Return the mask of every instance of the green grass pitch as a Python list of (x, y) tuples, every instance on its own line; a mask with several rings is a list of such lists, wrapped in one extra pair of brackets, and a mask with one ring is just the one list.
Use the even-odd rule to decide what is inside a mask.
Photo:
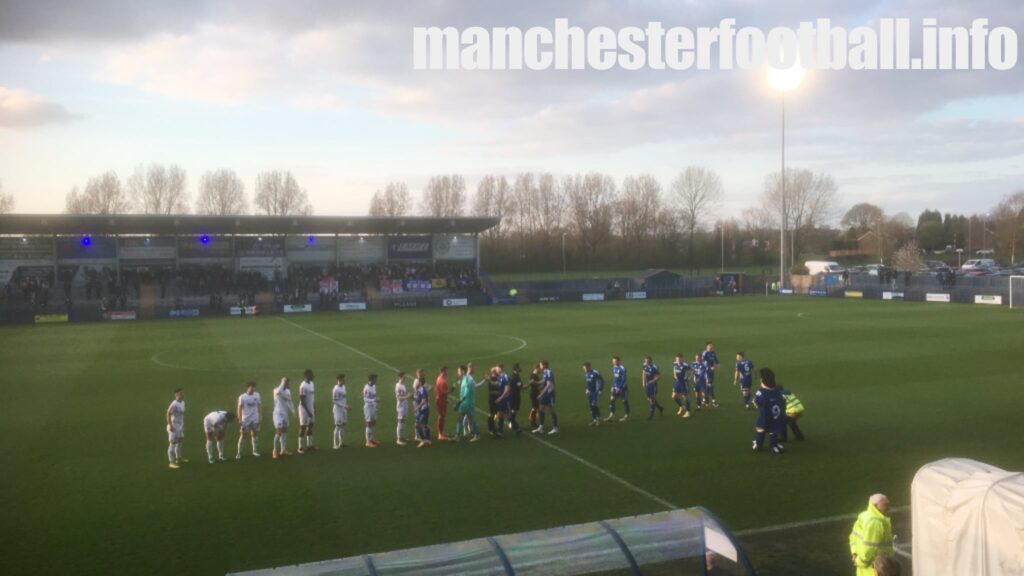
[[(872, 492), (887, 492), (897, 506), (908, 504), (912, 474), (920, 465), (947, 456), (972, 457), (1009, 469), (1024, 469), (1021, 358), (1024, 348), (1024, 314), (1004, 308), (938, 304), (797, 299), (733, 298), (427, 310), (0, 328), (0, 425), (3, 556), (6, 574), (60, 573), (217, 574), (659, 511), (662, 504), (539, 442), (524, 437), (417, 448), (394, 446), (393, 374), (372, 359), (410, 371), (423, 366), (433, 378), (439, 364), (551, 361), (557, 377), (561, 435), (544, 440), (676, 506), (705, 505), (735, 531), (858, 511)], [(749, 451), (754, 414), (743, 410), (738, 391), (731, 386), (733, 353), (743, 349), (758, 367), (769, 366), (808, 406), (802, 425), (809, 439), (779, 457)], [(673, 415), (667, 382), (660, 391), (666, 415), (648, 423), (638, 379), (642, 355), (651, 353), (668, 379), (673, 354), (698, 352), (706, 339), (713, 339), (723, 364), (716, 387), (722, 408), (683, 420)], [(282, 374), (298, 382), (306, 366), (317, 371), (319, 453), (271, 461), (271, 389)], [(245, 380), (255, 378), (264, 399), (263, 457), (234, 461), (237, 426), (230, 427), (226, 443), (229, 463), (206, 464), (200, 419), (212, 409), (232, 409)], [(620, 354), (630, 372), (633, 421), (590, 428), (579, 365), (588, 359), (609, 377), (609, 357)], [(186, 466), (168, 470), (163, 414), (178, 386), (186, 388)], [(329, 395), (335, 372), (347, 372), (352, 406), (347, 450), (332, 451)], [(361, 389), (368, 372), (380, 373), (380, 449), (362, 449)]]

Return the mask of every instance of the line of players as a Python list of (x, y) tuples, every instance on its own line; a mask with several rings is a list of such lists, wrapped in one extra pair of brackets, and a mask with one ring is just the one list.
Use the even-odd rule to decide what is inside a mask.
[[(712, 342), (706, 342), (704, 350), (695, 355), (693, 363), (688, 363), (681, 353), (676, 355), (673, 364), (673, 378), (672, 399), (678, 406), (677, 415), (689, 419), (691, 407), (689, 391), (691, 382), (695, 396), (697, 410), (718, 407), (714, 384), (715, 376), (720, 364)], [(664, 407), (658, 402), (657, 393), (661, 375), (660, 369), (650, 356), (645, 356), (642, 369), (642, 383), (648, 402), (648, 420), (653, 419), (655, 412), (663, 415)], [(626, 397), (627, 385), (626, 367), (622, 366), (620, 358), (616, 356), (612, 360), (613, 379), (609, 414), (603, 421), (614, 420), (617, 399), (623, 398), (625, 414), (621, 420), (625, 422), (629, 418), (630, 406)], [(582, 364), (586, 386), (586, 392), (592, 416), (591, 426), (598, 426), (602, 421), (600, 417), (599, 398), (603, 389), (604, 381), (600, 373), (592, 367), (590, 361)], [(736, 369), (733, 382), (734, 386), (739, 384), (743, 397), (745, 408), (751, 408), (751, 390), (753, 363), (746, 359), (743, 351), (736, 354)]]
[[(509, 374), (502, 363), (492, 367), (487, 377), (476, 381), (472, 362), (458, 367), (459, 395), (454, 398), (457, 421), (455, 437), (445, 435), (445, 421), (452, 392), (447, 381), (447, 367), (441, 367), (434, 386), (438, 441), (457, 441), (466, 436), (473, 443), (481, 438), (475, 418), (475, 389), (489, 384), (488, 430), (493, 438), (501, 438), (507, 421), (509, 429), (519, 434), (523, 431), (516, 418), (520, 410), (522, 388), (528, 385), (531, 404), (529, 418), (532, 434), (545, 433), (546, 418), (549, 413), (553, 424), (546, 434), (558, 434), (554, 373), (546, 360), (534, 366), (527, 383), (523, 382), (519, 364), (515, 364)], [(754, 405), (760, 409), (753, 449), (760, 450), (767, 434), (773, 452), (779, 453), (784, 449), (778, 439), (785, 436), (787, 422), (801, 441), (803, 436), (796, 423), (803, 410), (801, 402), (788, 391), (775, 391), (774, 373), (767, 369), (761, 369), (761, 389), (751, 398), (753, 364), (741, 351), (737, 356), (733, 384), (739, 385), (746, 409)], [(273, 423), (275, 431), (272, 455), (274, 459), (293, 455), (287, 448), (287, 434), (292, 414), (297, 414), (299, 422), (298, 454), (316, 450), (313, 433), (316, 415), (314, 373), (307, 369), (300, 385), (298, 408), (293, 403), (289, 378), (283, 377), (274, 391)], [(255, 383), (250, 381), (238, 399), (235, 412), (223, 410), (208, 413), (203, 420), (208, 462), (224, 461), (224, 438), (228, 425), (237, 419), (241, 425), (235, 459), (241, 458), (247, 434), (251, 442), (253, 456), (259, 456), (257, 436), (262, 422), (262, 400)], [(690, 365), (678, 354), (673, 365), (674, 382), (672, 396), (678, 407), (677, 414), (685, 418), (690, 416), (689, 377), (692, 373), (697, 410), (718, 406), (714, 389), (714, 375), (720, 365), (712, 343), (708, 342)], [(411, 403), (415, 418), (415, 441), (420, 449), (431, 444), (429, 421), (430, 391), (423, 368), (416, 371), (411, 392), (406, 386), (406, 373), (398, 372), (395, 388), (396, 410), (396, 445), (406, 446), (405, 429)], [(184, 389), (178, 389), (166, 413), (169, 467), (176, 469), (189, 460), (182, 458), (181, 445), (184, 438)], [(338, 374), (332, 393), (334, 424), (333, 449), (345, 448), (345, 433), (349, 410), (345, 374)], [(628, 421), (630, 412), (627, 372), (618, 356), (612, 358), (613, 377), (607, 421), (615, 420), (617, 401), (622, 400), (625, 412), (620, 421)], [(377, 374), (370, 374), (363, 390), (363, 412), (365, 424), (365, 447), (376, 448), (377, 401)], [(648, 420), (665, 411), (656, 398), (661, 371), (648, 355), (644, 358), (641, 381), (648, 399)], [(598, 403), (603, 390), (604, 379), (589, 361), (582, 365), (593, 427), (601, 423)]]

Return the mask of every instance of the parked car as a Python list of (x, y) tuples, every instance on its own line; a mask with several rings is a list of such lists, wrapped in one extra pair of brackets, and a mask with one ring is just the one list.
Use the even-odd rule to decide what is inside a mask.
[(966, 272), (976, 270), (986, 270), (995, 266), (996, 266), (996, 262), (992, 259), (971, 259), (962, 264), (961, 269), (962, 272)]
[(928, 260), (923, 262), (923, 266), (917, 272), (921, 274), (926, 274), (934, 276), (938, 276), (941, 274), (951, 272), (952, 268), (944, 262), (936, 260)]
[(831, 261), (807, 261), (804, 263), (807, 268), (810, 275), (825, 274), (842, 274), (845, 270), (837, 262)]

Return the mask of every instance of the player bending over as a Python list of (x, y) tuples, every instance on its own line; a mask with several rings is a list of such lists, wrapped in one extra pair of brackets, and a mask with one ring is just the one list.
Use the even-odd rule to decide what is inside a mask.
[(598, 404), (603, 381), (603, 378), (597, 370), (593, 369), (591, 363), (589, 361), (582, 363), (582, 367), (585, 383), (585, 395), (587, 399), (591, 414), (592, 421), (590, 425), (595, 427), (599, 425), (600, 421), (599, 405)]
[(273, 419), (275, 430), (272, 458), (284, 457), (293, 455), (286, 448), (287, 433), (291, 415), (295, 413), (295, 408), (293, 404), (290, 387), (290, 380), (286, 377), (282, 377), (280, 384), (273, 392), (274, 404)]
[(746, 359), (744, 351), (736, 353), (736, 366), (734, 376), (734, 387), (738, 382), (742, 395), (745, 409), (751, 408), (751, 396), (752, 376), (754, 365), (752, 361)]
[(315, 392), (314, 375), (311, 369), (304, 370), (304, 379), (299, 388), (299, 420), (300, 428), (298, 442), (298, 453), (303, 454), (307, 451), (312, 451), (317, 450), (313, 444), (313, 432), (315, 417), (315, 405), (314, 396)]
[(368, 381), (364, 386), (363, 393), (363, 407), (364, 419), (366, 424), (365, 433), (365, 447), (370, 448), (376, 448), (378, 444), (375, 439), (375, 429), (377, 417), (377, 393), (376, 388), (377, 374), (369, 374)]
[(784, 445), (779, 442), (779, 437), (785, 431), (786, 421), (786, 402), (776, 384), (774, 372), (768, 368), (762, 368), (759, 372), (761, 381), (759, 390), (755, 394), (754, 403), (758, 408), (758, 417), (755, 428), (756, 432), (752, 447), (754, 451), (761, 451), (767, 433), (771, 453), (780, 454), (784, 452)]
[(551, 435), (558, 433), (558, 419), (555, 406), (556, 401), (555, 378), (547, 360), (542, 360), (539, 365), (542, 371), (540, 375), (541, 387), (538, 397), (538, 402), (540, 407), (539, 418), (539, 425), (531, 431), (534, 433), (543, 433), (544, 431), (546, 413), (550, 412), (552, 420), (552, 427), (548, 434)]
[(657, 400), (657, 394), (658, 382), (660, 379), (660, 371), (651, 356), (646, 356), (643, 361), (642, 374), (643, 385), (649, 402), (649, 413), (648, 420), (653, 420), (655, 409), (659, 410), (659, 415), (663, 414), (664, 409)]
[(347, 423), (348, 415), (350, 408), (347, 401), (347, 391), (345, 378), (345, 374), (338, 374), (336, 378), (336, 383), (332, 390), (332, 395), (333, 413), (335, 425), (333, 437), (333, 449), (336, 450), (345, 447), (345, 427)]
[(719, 365), (719, 363), (712, 341), (707, 341), (705, 347), (705, 349), (701, 355), (702, 361), (706, 364), (708, 369), (707, 380), (707, 390), (706, 395), (712, 406), (718, 407), (714, 388), (715, 374)]
[(429, 422), (429, 391), (425, 381), (425, 374), (423, 369), (418, 369), (413, 384), (413, 396), (415, 415), (416, 438), (418, 442), (417, 449), (431, 444), (430, 437)]
[(689, 365), (684, 359), (683, 355), (680, 353), (675, 356), (673, 367), (673, 373), (674, 379), (672, 397), (678, 407), (677, 414), (684, 418), (690, 417), (690, 404), (688, 396), (688, 373), (690, 369)]
[(183, 388), (179, 388), (174, 391), (174, 399), (170, 404), (166, 412), (166, 428), (168, 435), (169, 446), (167, 452), (170, 469), (179, 469), (181, 464), (189, 461), (181, 457), (181, 445), (184, 438), (184, 423), (185, 405), (183, 392)]
[(260, 457), (257, 437), (260, 430), (262, 415), (261, 395), (255, 391), (256, 384), (253, 380), (246, 384), (246, 391), (239, 396), (236, 409), (237, 417), (240, 423), (240, 433), (237, 445), (236, 459), (241, 459), (246, 432), (250, 435), (253, 457)]
[(224, 455), (223, 440), (229, 423), (235, 420), (235, 414), (225, 411), (215, 411), (208, 414), (203, 420), (204, 430), (206, 437), (206, 448), (209, 463), (212, 464), (216, 462), (213, 453), (214, 444), (216, 444), (218, 455), (217, 460), (223, 461), (227, 460)]
[(622, 365), (619, 356), (612, 357), (612, 366), (613, 382), (611, 388), (609, 414), (604, 420), (609, 421), (615, 419), (616, 407), (616, 401), (621, 397), (624, 407), (624, 415), (619, 421), (627, 421), (629, 417), (630, 407), (628, 396), (627, 369)]

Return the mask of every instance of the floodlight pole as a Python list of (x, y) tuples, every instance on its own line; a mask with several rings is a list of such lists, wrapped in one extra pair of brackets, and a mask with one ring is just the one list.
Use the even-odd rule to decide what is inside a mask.
[(566, 252), (566, 235), (563, 231), (562, 238), (562, 254), (563, 274), (563, 278), (567, 275)]
[(781, 185), (781, 203), (780, 226), (780, 266), (779, 287), (782, 288), (785, 284), (785, 241), (786, 219), (786, 195), (785, 164), (785, 96), (783, 92), (781, 99), (782, 106), (781, 107), (781, 171), (780, 175)]

